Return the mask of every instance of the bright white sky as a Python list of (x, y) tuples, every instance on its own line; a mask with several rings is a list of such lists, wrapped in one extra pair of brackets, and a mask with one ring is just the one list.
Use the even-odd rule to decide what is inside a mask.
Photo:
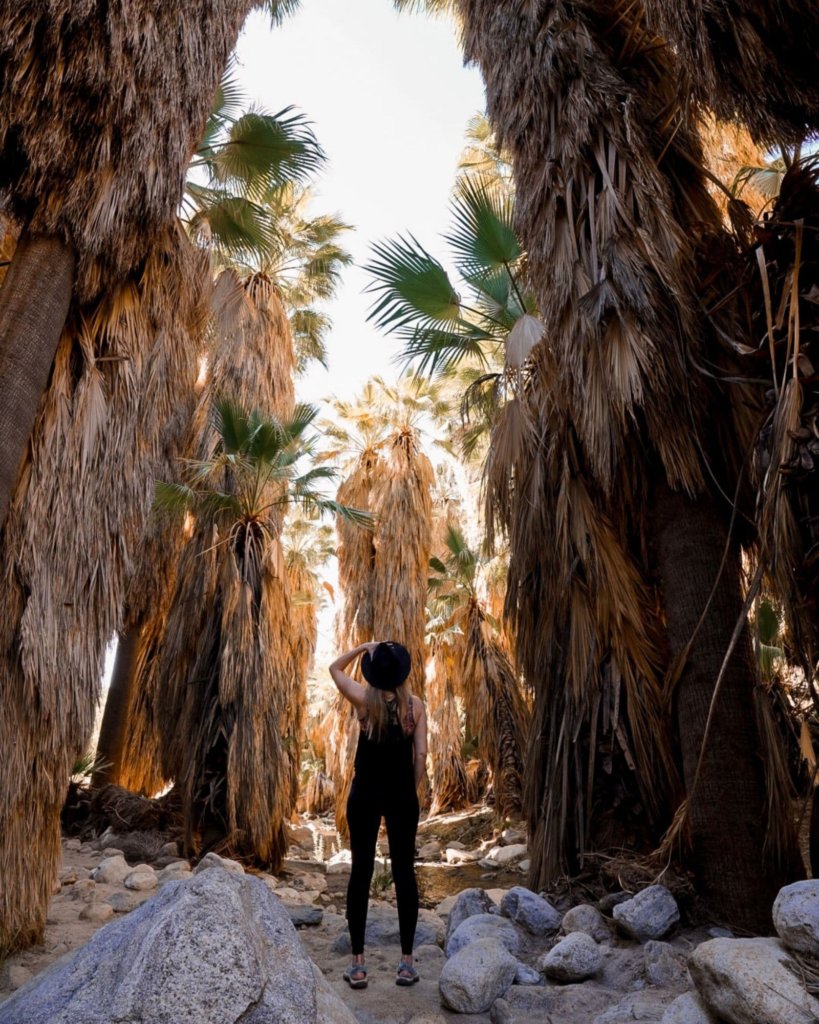
[[(417, 15), (397, 15), (390, 0), (303, 0), (301, 11), (274, 30), (261, 13), (251, 15), (239, 43), (237, 76), (250, 101), (274, 113), (292, 104), (307, 115), (330, 161), (316, 186), (315, 212), (338, 213), (357, 229), (345, 241), (358, 266), (366, 262), (370, 243), (410, 230), (433, 253), (441, 252), (440, 236), (448, 224), (448, 204), (468, 120), (484, 107), (483, 87), (477, 70), (464, 68), (454, 26), (449, 21)], [(356, 265), (347, 270), (338, 298), (328, 307), (335, 325), (330, 342), (330, 372), (316, 366), (298, 385), (300, 399), (317, 402), (333, 393), (351, 399), (366, 379), (376, 373), (394, 378), (395, 341), (378, 334), (365, 320), (372, 296), (362, 294), (368, 278)]]

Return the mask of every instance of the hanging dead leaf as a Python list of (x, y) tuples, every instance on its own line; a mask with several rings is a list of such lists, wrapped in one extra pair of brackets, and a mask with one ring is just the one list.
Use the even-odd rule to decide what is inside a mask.
[(533, 349), (543, 337), (545, 330), (545, 326), (540, 319), (530, 314), (525, 314), (518, 319), (507, 338), (505, 363), (506, 369), (518, 369), (523, 366)]

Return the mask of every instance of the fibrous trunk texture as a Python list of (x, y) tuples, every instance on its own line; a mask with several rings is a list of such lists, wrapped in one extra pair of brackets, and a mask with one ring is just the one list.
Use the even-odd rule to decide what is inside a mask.
[[(337, 556), (341, 605), (336, 624), (337, 643), (342, 651), (373, 639), (373, 576), (375, 564), (374, 531), (337, 516), (336, 523), (338, 542)], [(346, 807), (353, 775), (353, 763), (358, 735), (358, 726), (354, 708), (338, 693), (328, 714), (324, 730), (327, 740), (326, 766), (334, 787), (336, 828), (342, 836), (348, 835)], [(366, 448), (361, 454), (352, 473), (339, 487), (337, 499), (342, 504), (365, 511), (374, 512), (374, 492), (385, 471), (385, 463), (374, 448)]]
[(524, 748), (529, 722), (529, 716), (511, 660), (493, 632), (477, 602), (474, 598), (470, 603), (465, 616), (462, 654), (463, 690), (478, 736), (478, 750), (491, 770), (496, 813), (502, 818), (520, 819), (522, 810), (522, 789), (524, 770)]
[(816, 55), (819, 50), (819, 9), (815, 3), (790, 0), (642, 0), (650, 24), (669, 41), (678, 57), (684, 91), (726, 120), (736, 120), (748, 125), (757, 140), (771, 145), (801, 140), (819, 125), (819, 84), (816, 73)]
[(20, 466), (50, 373), (71, 300), (75, 267), (75, 254), (71, 247), (55, 237), (37, 236), (26, 232), (18, 240), (11, 263), (0, 289), (0, 532), (3, 525)]
[[(258, 562), (246, 560), (243, 544), (203, 521), (196, 523), (180, 558), (154, 683), (165, 776), (176, 780), (182, 800), (187, 848), (195, 856), (214, 846), (277, 871), (286, 851), (286, 822), (295, 804), (303, 699), (293, 648), (290, 591), (280, 542), (282, 523), (280, 484), (270, 483), (266, 494), (265, 533)], [(236, 324), (217, 344), (211, 376), (194, 420), (203, 426), (196, 445), (200, 461), (212, 458), (218, 439), (208, 414), (216, 397), (287, 420), (293, 415), (293, 341), (278, 291), (267, 277), (257, 273), (243, 282), (244, 303)], [(227, 472), (212, 484), (228, 492), (235, 484)]]
[(438, 643), (432, 660), (431, 673), (427, 682), (427, 712), (429, 743), (429, 758), (431, 765), (431, 798), (430, 815), (458, 810), (469, 802), (469, 783), (462, 753), (463, 736), (455, 696), (456, 688), (461, 681), (456, 678), (456, 673), (460, 674), (460, 664), (455, 658), (452, 644)]
[(156, 246), (141, 272), (128, 278), (78, 322), (70, 319), (59, 344), (49, 387), (41, 402), (27, 461), (23, 465), (5, 525), (0, 563), (0, 743), (5, 751), (0, 766), (0, 876), (6, 881), (0, 893), (0, 954), (40, 939), (59, 852), (59, 815), (72, 766), (90, 740), (107, 644), (120, 627), (120, 611), (135, 549), (146, 523), (167, 420), (172, 418), (178, 387), (191, 386), (198, 370), (195, 344), (203, 319), (203, 260), (180, 231), (173, 230)]
[(221, 76), (253, 0), (194, 0), (183, 5), (127, 0), (89, 0), (67, 4), (59, 0), (24, 0), (4, 6), (0, 15), (0, 197), (34, 233), (58, 238), (78, 254), (77, 294), (82, 302), (97, 297), (100, 291), (139, 266), (175, 217), (192, 154), (201, 138)]
[(381, 641), (392, 640), (403, 644), (411, 654), (412, 666), (408, 681), (414, 694), (424, 695), (426, 652), (425, 637), (427, 588), (432, 535), (432, 508), (431, 493), (434, 476), (428, 457), (419, 449), (417, 436), (412, 428), (398, 430), (391, 439), (388, 466), (373, 495), (373, 507), (377, 517), (374, 538), (375, 553), (372, 598), (373, 620), (373, 639)]
[[(744, 625), (715, 699), (715, 687), (732, 633), (742, 613), (738, 556), (714, 505), (703, 498), (693, 503), (662, 485), (656, 489), (656, 550), (672, 660), (680, 656), (690, 642), (674, 695), (674, 718), (679, 737), (688, 802), (688, 819), (693, 850), (692, 861), (705, 900), (716, 915), (733, 926), (765, 934), (771, 928), (771, 908), (779, 888), (788, 881), (789, 864), (778, 864), (767, 852), (770, 830), (776, 827), (768, 813), (765, 775), (753, 699), (756, 676), (749, 631)], [(700, 765), (706, 726), (713, 700), (713, 718)], [(718, 581), (716, 576), (725, 554), (725, 565)]]

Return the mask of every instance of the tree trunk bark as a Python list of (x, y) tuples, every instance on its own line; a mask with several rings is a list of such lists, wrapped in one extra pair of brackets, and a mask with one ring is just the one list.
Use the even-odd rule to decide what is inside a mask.
[(139, 661), (142, 630), (137, 625), (119, 638), (113, 671), (104, 710), (97, 746), (97, 758), (103, 762), (102, 766), (93, 773), (92, 787), (99, 788), (110, 783), (120, 784), (128, 718)]
[(75, 258), (73, 249), (56, 237), (37, 236), (24, 232), (19, 239), (12, 261), (0, 290), (0, 530), (3, 525), (16, 482), (20, 464), (30, 437), (42, 395), (47, 385), (59, 339), (65, 323), (74, 286)]
[[(745, 627), (723, 676), (695, 793), (691, 794), (715, 684), (743, 603), (738, 553), (732, 546), (708, 612), (693, 641), (674, 695), (674, 717), (679, 736), (685, 785), (689, 795), (689, 821), (693, 846), (693, 865), (701, 894), (717, 918), (734, 927), (758, 933), (770, 933), (772, 904), (779, 888), (789, 880), (766, 859), (764, 849), (769, 827), (787, 827), (786, 822), (768, 822), (766, 787), (753, 701), (756, 672), (749, 630)], [(712, 501), (704, 497), (694, 502), (673, 491), (664, 482), (655, 488), (655, 544), (666, 614), (670, 654), (672, 662), (691, 639), (715, 582), (727, 540), (727, 531)]]

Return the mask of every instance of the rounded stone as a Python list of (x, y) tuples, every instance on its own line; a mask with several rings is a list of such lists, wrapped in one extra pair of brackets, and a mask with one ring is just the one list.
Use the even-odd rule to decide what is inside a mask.
[(601, 968), (603, 958), (601, 949), (590, 936), (582, 932), (575, 932), (558, 942), (542, 959), (540, 965), (545, 975), (550, 979), (562, 982), (579, 982), (595, 976)]
[(561, 917), (557, 910), (543, 897), (522, 886), (515, 886), (504, 895), (501, 902), (501, 913), (524, 928), (533, 935), (540, 936), (557, 931), (561, 923)]
[(811, 879), (797, 882), (782, 888), (777, 896), (773, 906), (773, 919), (775, 928), (786, 947), (800, 953), (805, 953), (819, 956), (819, 879)]
[(663, 938), (680, 919), (679, 911), (676, 901), (668, 889), (661, 885), (653, 885), (639, 892), (632, 898), (615, 906), (613, 910), (613, 916), (619, 927), (628, 935), (640, 942)]
[(439, 982), (439, 988), (442, 1001), (445, 1006), (460, 1013), (480, 1014), (488, 1011), (494, 1002), (505, 993), (514, 980), (517, 968), (517, 961), (500, 942), (490, 938), (476, 940), (451, 957), (443, 967)]

